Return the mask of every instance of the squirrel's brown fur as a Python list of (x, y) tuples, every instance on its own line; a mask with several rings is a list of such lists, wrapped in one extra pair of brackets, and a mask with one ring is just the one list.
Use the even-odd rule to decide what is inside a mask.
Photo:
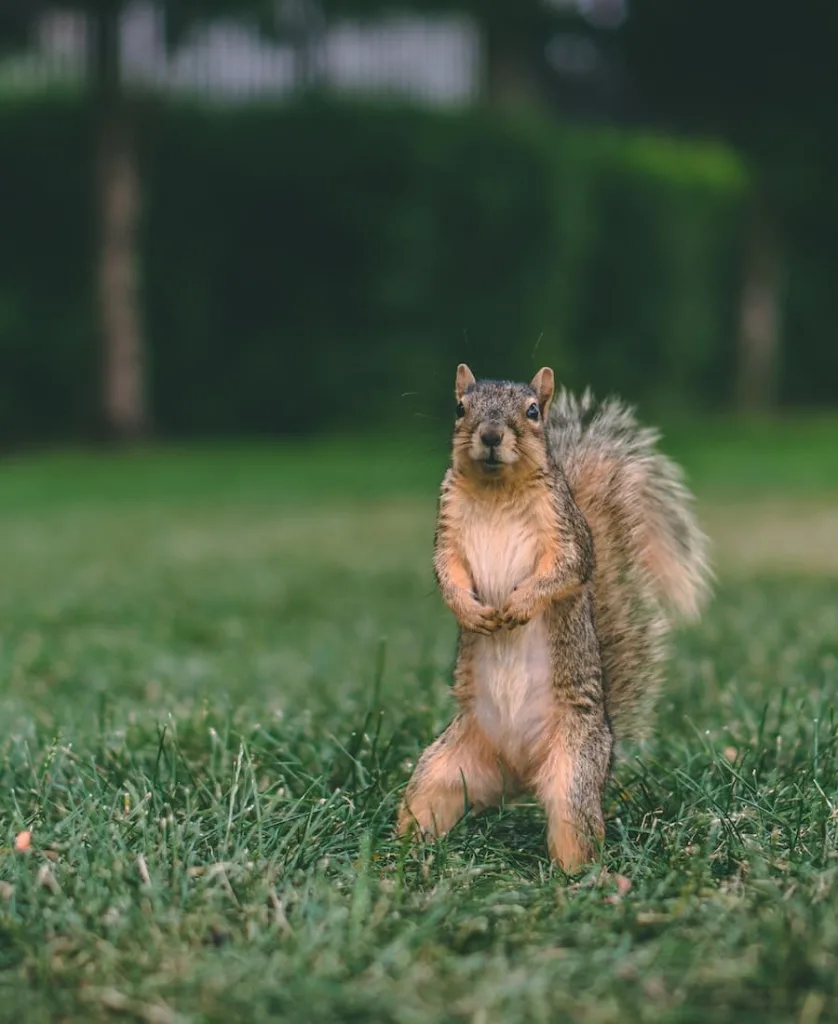
[(469, 806), (477, 811), (524, 790), (534, 791), (546, 808), (550, 854), (568, 871), (588, 861), (603, 836), (602, 793), (612, 761), (614, 739), (641, 735), (660, 681), (666, 635), (675, 615), (696, 616), (706, 595), (710, 578), (704, 537), (693, 518), (690, 496), (676, 467), (656, 450), (657, 434), (638, 426), (631, 411), (613, 399), (599, 406), (588, 392), (579, 401), (562, 390), (554, 403), (553, 371), (543, 368), (529, 385), (476, 380), (466, 365), (459, 366), (456, 387), (458, 405), (451, 464), (445, 476), (440, 499), (434, 566), (442, 596), (461, 624), (454, 691), (460, 709), (446, 731), (424, 752), (408, 785), (399, 817), (400, 833), (415, 828), (437, 836), (449, 830)]

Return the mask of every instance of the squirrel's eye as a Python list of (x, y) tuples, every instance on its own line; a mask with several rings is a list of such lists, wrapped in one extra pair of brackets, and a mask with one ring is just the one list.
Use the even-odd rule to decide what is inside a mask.
[(530, 420), (537, 421), (539, 417), (539, 408), (537, 403), (533, 403), (527, 408), (526, 415)]
[(456, 416), (458, 419), (463, 417), (465, 414), (465, 408), (462, 402), (458, 402), (456, 409)]

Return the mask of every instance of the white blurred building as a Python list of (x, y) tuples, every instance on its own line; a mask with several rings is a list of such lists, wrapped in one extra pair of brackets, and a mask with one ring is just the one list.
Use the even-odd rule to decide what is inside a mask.
[[(163, 17), (155, 0), (133, 0), (124, 13), (120, 30), (125, 84), (231, 101), (289, 95), (306, 85), (343, 92), (392, 94), (440, 105), (466, 104), (477, 98), (484, 78), (482, 37), (477, 25), (467, 16), (395, 14), (368, 21), (324, 21), (315, 0), (276, 0), (278, 38), (271, 41), (241, 22), (221, 19), (195, 28), (173, 48), (166, 46)], [(84, 16), (63, 10), (44, 14), (29, 50), (0, 58), (0, 86), (36, 87), (82, 80), (87, 62), (88, 28)], [(543, 58), (558, 80), (589, 82), (601, 71), (602, 53), (588, 35), (567, 29), (546, 44)], [(544, 4), (579, 16), (592, 27), (616, 29), (627, 17), (629, 0), (543, 0)]]
[[(267, 40), (255, 30), (235, 21), (219, 21), (194, 29), (173, 51), (167, 48), (162, 15), (152, 0), (136, 0), (125, 12), (122, 24), (123, 73), (126, 84), (233, 100), (290, 94), (305, 83), (345, 91), (398, 93), (438, 104), (468, 103), (476, 95), (480, 80), (481, 44), (476, 26), (466, 17), (389, 16), (370, 23), (345, 21), (321, 25), (308, 15), (304, 0), (284, 4), (286, 37), (297, 42)], [(85, 72), (88, 43), (87, 25), (83, 16), (58, 10), (43, 17), (32, 48), (0, 62), (0, 80), (21, 86), (80, 81)]]

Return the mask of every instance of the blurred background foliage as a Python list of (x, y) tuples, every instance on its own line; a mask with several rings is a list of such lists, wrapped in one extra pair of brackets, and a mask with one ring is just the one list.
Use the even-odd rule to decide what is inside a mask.
[[(4, 0), (0, 34), (6, 45), (0, 65), (0, 436), (9, 443), (95, 437), (299, 434), (448, 417), (452, 366), (466, 358), (479, 374), (521, 377), (549, 361), (568, 385), (618, 391), (655, 415), (833, 405), (838, 401), (834, 284), (838, 253), (838, 207), (832, 185), (838, 154), (830, 105), (838, 93), (836, 13), (827, 2), (698, 4), (665, 0), (415, 4), (338, 0), (304, 3), (124, 3), (90, 0), (45, 5)], [(443, 33), (476, 42), (462, 51), (464, 86), (433, 97), (368, 68), (351, 89), (329, 74), (329, 59), (353, 31), (356, 42), (394, 25), (409, 34), (436, 25), (425, 51), (430, 71)], [(288, 75), (223, 86), (210, 59), (203, 79), (177, 88), (178, 55), (212, 30), (222, 57), (246, 39), (276, 60), (288, 56)], [(145, 12), (165, 44), (152, 75), (131, 40)], [(48, 48), (62, 29), (82, 45)]]

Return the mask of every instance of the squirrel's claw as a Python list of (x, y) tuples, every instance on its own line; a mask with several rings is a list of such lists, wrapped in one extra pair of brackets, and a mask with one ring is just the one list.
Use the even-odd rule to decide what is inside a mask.
[(495, 608), (477, 603), (460, 619), (461, 625), (465, 630), (487, 636), (491, 635), (502, 627), (499, 612)]
[(526, 590), (516, 588), (512, 593), (499, 613), (502, 625), (507, 628), (514, 628), (524, 625), (531, 620), (535, 612), (534, 603)]

